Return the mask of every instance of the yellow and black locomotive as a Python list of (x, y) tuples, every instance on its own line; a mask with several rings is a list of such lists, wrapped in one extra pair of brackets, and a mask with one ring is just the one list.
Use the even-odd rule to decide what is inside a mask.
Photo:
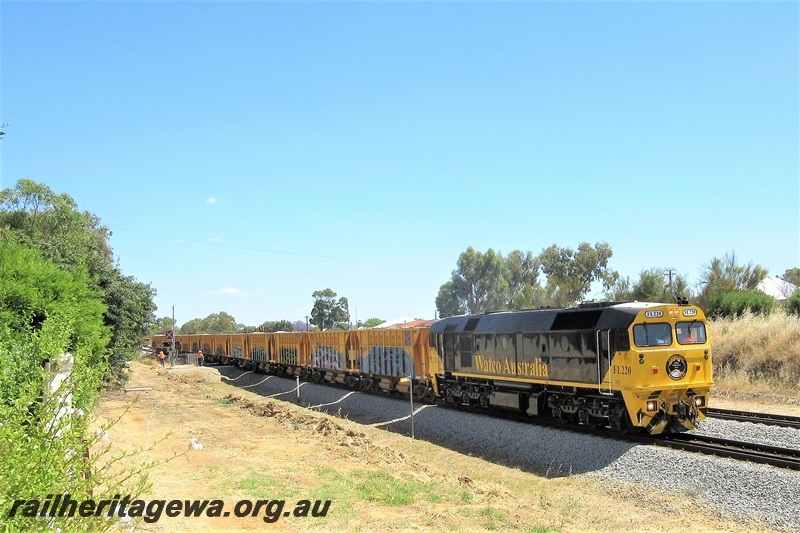
[(617, 304), (584, 304), (577, 308), (506, 312), (442, 319), (431, 326), (430, 340), (443, 361), (443, 372), (436, 375), (437, 389), (448, 402), (518, 410), (534, 416), (549, 416), (576, 423), (606, 425), (619, 430), (643, 428), (651, 434), (694, 428), (703, 417), (711, 385), (711, 348), (708, 342), (705, 318), (701, 310), (693, 306), (634, 302)]

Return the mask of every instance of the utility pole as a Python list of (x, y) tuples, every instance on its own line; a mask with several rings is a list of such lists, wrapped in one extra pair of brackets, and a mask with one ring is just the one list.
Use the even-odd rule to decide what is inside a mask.
[(675, 271), (675, 269), (670, 267), (666, 269), (666, 273), (668, 274), (669, 278), (669, 286), (671, 289), (672, 285), (672, 276)]
[(673, 273), (676, 272), (674, 268), (670, 267), (665, 269), (667, 274), (669, 278), (669, 282), (668, 287), (671, 294), (672, 292), (673, 298), (677, 300), (678, 296), (673, 288), (673, 284), (672, 279)]

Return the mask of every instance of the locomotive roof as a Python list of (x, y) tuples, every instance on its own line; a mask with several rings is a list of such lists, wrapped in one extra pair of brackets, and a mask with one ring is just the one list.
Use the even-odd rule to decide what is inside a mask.
[(496, 333), (534, 332), (570, 330), (628, 328), (642, 308), (661, 304), (635, 302), (586, 308), (563, 308), (493, 313), (478, 315), (469, 315), (446, 318), (438, 321), (431, 326), (431, 333), (457, 332)]

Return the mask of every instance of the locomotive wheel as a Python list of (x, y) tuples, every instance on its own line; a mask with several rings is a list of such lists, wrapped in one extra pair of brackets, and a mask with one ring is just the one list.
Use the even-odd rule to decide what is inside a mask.
[(626, 411), (623, 408), (619, 407), (610, 413), (609, 418), (610, 427), (614, 430), (624, 433), (630, 432), (633, 428)]
[(479, 398), (479, 403), (480, 407), (484, 409), (488, 409), (489, 407), (489, 399), (488, 395), (484, 393)]

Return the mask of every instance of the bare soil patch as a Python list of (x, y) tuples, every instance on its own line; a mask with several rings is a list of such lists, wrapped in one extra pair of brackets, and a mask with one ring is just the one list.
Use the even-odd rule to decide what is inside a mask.
[(107, 432), (117, 451), (142, 449), (160, 441), (157, 447), (126, 460), (126, 466), (179, 455), (150, 471), (151, 489), (144, 499), (222, 499), (230, 512), (239, 500), (284, 499), (290, 512), (299, 500), (331, 500), (327, 517), (282, 517), (272, 524), (263, 521), (263, 512), (257, 517), (161, 517), (157, 523), (136, 523), (139, 531), (367, 531), (525, 531), (739, 531), (743, 525), (717, 520), (689, 496), (662, 494), (632, 486), (599, 486), (593, 479), (578, 475), (551, 479), (468, 456), (428, 443), (307, 410), (290, 403), (270, 400), (223, 383), (214, 367), (165, 369), (133, 362), (128, 387), (151, 387), (150, 391), (106, 394), (101, 405), (101, 419), (122, 418)]

